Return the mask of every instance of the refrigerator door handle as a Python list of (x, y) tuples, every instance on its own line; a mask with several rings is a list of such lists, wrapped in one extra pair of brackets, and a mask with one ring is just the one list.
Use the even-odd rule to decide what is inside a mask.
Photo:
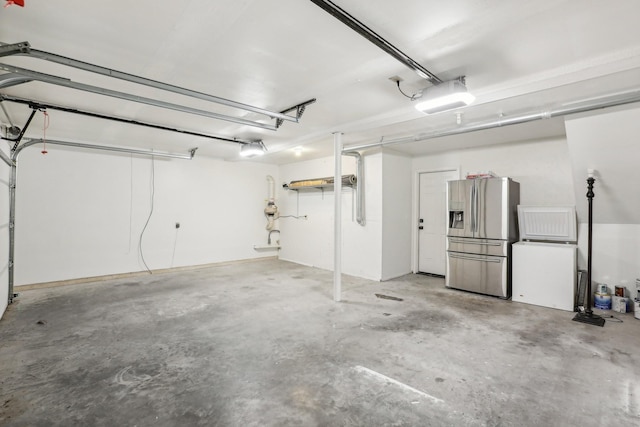
[(501, 263), (502, 259), (498, 258), (480, 257), (467, 256), (459, 254), (456, 253), (456, 254), (449, 252), (449, 257), (454, 258), (470, 260), (484, 262)]
[(464, 240), (452, 238), (450, 238), (450, 242), (453, 243), (469, 244), (478, 245), (491, 246), (495, 246), (497, 247), (502, 246), (502, 242), (484, 242), (480, 241)]
[(470, 200), (470, 224), (471, 232), (475, 234), (475, 180), (474, 180), (471, 187)]
[(479, 230), (479, 196), (480, 188), (479, 180), (475, 179), (477, 180), (474, 180), (474, 199), (475, 197), (474, 204), (474, 233), (477, 233)]

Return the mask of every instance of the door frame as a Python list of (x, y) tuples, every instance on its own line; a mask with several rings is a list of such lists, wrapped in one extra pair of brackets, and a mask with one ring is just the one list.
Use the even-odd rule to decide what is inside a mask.
[(460, 180), (460, 172), (461, 168), (458, 166), (456, 167), (448, 167), (428, 169), (420, 169), (414, 171), (413, 186), (412, 209), (412, 225), (413, 229), (412, 236), (412, 258), (411, 267), (414, 274), (418, 273), (419, 267), (419, 234), (418, 223), (420, 212), (420, 175), (426, 173), (451, 172), (456, 172)]

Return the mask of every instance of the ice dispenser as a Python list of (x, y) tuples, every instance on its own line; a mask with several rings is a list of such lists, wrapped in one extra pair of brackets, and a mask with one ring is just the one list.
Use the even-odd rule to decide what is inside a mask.
[[(447, 187), (447, 194), (448, 228), (451, 230), (455, 229), (464, 230), (465, 226), (465, 216), (467, 194), (468, 194), (466, 187), (469, 183), (461, 179), (454, 181), (449, 181)], [(455, 231), (453, 235), (459, 235)]]
[(465, 210), (465, 206), (464, 199), (460, 200), (450, 199), (448, 205), (449, 217), (449, 221), (448, 225), (450, 229), (464, 229)]
[(460, 210), (450, 210), (449, 213), (449, 228), (462, 229), (464, 228), (464, 211)]

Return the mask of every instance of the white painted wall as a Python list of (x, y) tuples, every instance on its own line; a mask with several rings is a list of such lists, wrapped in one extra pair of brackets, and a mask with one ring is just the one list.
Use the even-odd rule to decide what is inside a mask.
[(577, 196), (582, 200), (578, 207), (580, 226), (579, 230), (580, 262), (582, 268), (586, 268), (588, 204), (585, 195), (587, 191), (587, 169), (596, 169), (593, 205), (594, 218), (592, 260), (592, 279), (599, 283), (607, 283), (611, 288), (622, 285), (627, 288), (627, 295), (635, 296), (635, 279), (640, 277), (640, 200), (637, 175), (640, 156), (640, 106), (636, 105), (607, 109), (603, 111), (573, 116), (566, 120), (567, 139), (573, 167), (573, 178)]
[[(637, 174), (640, 157), (640, 106), (636, 105), (607, 109), (596, 113), (577, 115), (566, 120), (567, 139), (572, 162), (574, 186), (581, 193), (586, 193), (587, 169), (596, 169), (596, 182), (594, 188), (594, 223), (609, 224), (640, 224), (640, 199), (638, 195)], [(579, 211), (580, 217), (587, 220), (587, 204), (581, 204)]]
[[(333, 270), (333, 237), (334, 195), (332, 190), (293, 191), (282, 190), (282, 183), (303, 179), (333, 176), (334, 170), (333, 156), (322, 159), (307, 161), (280, 166), (280, 183), (277, 203), (282, 215), (308, 215), (308, 219), (282, 218), (278, 220), (281, 236), (282, 248), (280, 252), (281, 259), (329, 270)], [(377, 280), (381, 278), (382, 188), (382, 155), (378, 153), (364, 156), (366, 226), (360, 226), (355, 220), (355, 192), (348, 188), (342, 190), (342, 242), (342, 271), (346, 274)], [(342, 162), (343, 174), (356, 174), (356, 158), (343, 156)]]
[[(10, 168), (2, 161), (0, 161), (0, 201), (2, 201), (0, 204), (0, 319), (7, 308), (8, 300), (8, 265), (9, 217), (9, 184)], [(10, 152), (3, 147), (2, 150), (6, 153)]]
[(412, 177), (411, 170), (412, 162), (411, 158), (388, 151), (383, 151), (382, 158), (382, 220), (382, 269), (381, 280), (388, 280), (411, 272), (411, 252), (412, 230), (416, 227), (412, 227)]
[[(150, 158), (103, 152), (69, 149), (51, 146), (47, 155), (43, 155), (35, 148), (24, 149), (19, 158), (16, 209), (16, 285), (80, 278), (145, 270), (138, 252), (140, 234), (148, 217), (150, 206), (152, 162)], [(154, 211), (143, 239), (144, 256), (150, 269), (158, 269), (270, 256), (275, 253), (258, 253), (253, 248), (254, 244), (267, 243), (266, 221), (263, 212), (267, 191), (266, 174), (278, 179), (278, 166), (247, 162), (228, 162), (196, 156), (192, 161), (155, 158), (155, 196)], [(177, 221), (182, 225), (179, 229), (174, 228)]]
[[(615, 286), (626, 287), (626, 296), (638, 297), (635, 287), (635, 279), (640, 277), (640, 225), (632, 224), (593, 224), (592, 270), (592, 281), (608, 284), (611, 293)], [(587, 261), (587, 245), (588, 227), (587, 223), (580, 223), (579, 228), (579, 264), (581, 269), (586, 269)]]
[(463, 178), (469, 172), (485, 171), (490, 170), (501, 176), (507, 176), (520, 183), (520, 198), (521, 204), (539, 205), (560, 205), (575, 204), (571, 167), (566, 140), (562, 138), (548, 140), (496, 145), (488, 147), (454, 151), (445, 153), (421, 157), (413, 159), (413, 172), (429, 170), (442, 170), (443, 168), (460, 169)]

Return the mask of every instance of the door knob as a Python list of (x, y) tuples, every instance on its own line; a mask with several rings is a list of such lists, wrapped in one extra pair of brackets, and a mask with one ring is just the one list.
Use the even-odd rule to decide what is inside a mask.
[(425, 227), (422, 226), (417, 227), (420, 229), (418, 230), (421, 230)]

